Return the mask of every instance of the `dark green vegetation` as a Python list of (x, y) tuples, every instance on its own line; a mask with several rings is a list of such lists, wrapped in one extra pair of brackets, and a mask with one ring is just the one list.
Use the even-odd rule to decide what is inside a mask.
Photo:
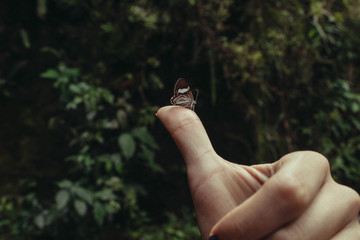
[(218, 153), (231, 161), (246, 164), (274, 161), (289, 151), (309, 149), (321, 152), (330, 160), (333, 174), (338, 181), (360, 190), (360, 1), (348, 0), (235, 1), (231, 0), (203, 1), (189, 0), (154, 1), (148, 0), (123, 1), (78, 0), (1, 0), (0, 5), (0, 222), (0, 235), (5, 239), (200, 239), (186, 182), (186, 174), (180, 154), (168, 134), (154, 115), (158, 107), (169, 104), (174, 82), (179, 77), (187, 78), (193, 89), (200, 92), (196, 110), (203, 122)]

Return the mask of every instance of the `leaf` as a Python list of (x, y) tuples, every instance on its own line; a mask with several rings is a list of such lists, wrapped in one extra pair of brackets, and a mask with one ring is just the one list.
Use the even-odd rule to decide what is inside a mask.
[(41, 214), (40, 214), (36, 216), (34, 220), (35, 225), (40, 229), (43, 229), (45, 226), (45, 219), (43, 215)]
[(97, 223), (101, 226), (103, 223), (105, 215), (105, 209), (100, 203), (96, 202), (95, 202), (94, 206), (93, 215)]
[(104, 206), (106, 212), (110, 214), (114, 214), (115, 213), (121, 209), (121, 207), (119, 203), (115, 201), (110, 201), (109, 203)]
[(106, 189), (95, 193), (96, 198), (103, 200), (112, 200), (116, 198), (116, 197), (111, 189)]
[(80, 198), (83, 200), (85, 200), (88, 204), (92, 204), (92, 196), (88, 191), (87, 192), (84, 188), (80, 187), (77, 186), (72, 188), (73, 192)]
[(59, 210), (64, 208), (68, 202), (70, 197), (70, 195), (68, 191), (64, 190), (60, 190), (56, 195), (55, 199), (56, 201), (57, 209), (59, 209)]
[(112, 169), (112, 165), (113, 165), (111, 161), (106, 161), (105, 164), (105, 168), (107, 172), (110, 172)]
[(113, 31), (114, 29), (114, 27), (112, 23), (110, 22), (100, 25), (100, 27), (104, 32), (109, 33)]
[(81, 200), (77, 199), (74, 202), (74, 207), (76, 211), (80, 216), (84, 216), (86, 214), (87, 210), (87, 206), (85, 202)]
[(23, 43), (26, 48), (30, 48), (31, 46), (30, 39), (29, 41), (29, 36), (26, 30), (25, 29), (21, 29), (20, 32), (21, 39)]
[(69, 188), (73, 186), (73, 183), (71, 181), (67, 180), (63, 180), (57, 184), (60, 188)]
[[(66, 74), (71, 77), (76, 77), (80, 74), (80, 70), (77, 68), (67, 68), (66, 66)], [(86, 83), (82, 83), (86, 86), (88, 85)]]
[(80, 88), (78, 84), (70, 84), (69, 86), (69, 90), (74, 94), (81, 94), (82, 89)]
[(115, 170), (120, 173), (122, 172), (122, 169), (123, 165), (121, 161), (121, 157), (120, 154), (112, 154), (110, 157), (110, 159), (114, 165), (115, 166)]
[(163, 89), (164, 87), (164, 85), (160, 78), (160, 77), (153, 73), (149, 76), (151, 83), (152, 81), (152, 87), (156, 89)]
[(106, 89), (102, 89), (102, 96), (107, 102), (111, 104), (113, 103), (115, 98), (113, 94), (108, 90)]
[(357, 102), (352, 102), (351, 105), (351, 109), (353, 113), (355, 113), (359, 112), (360, 106)]
[(12, 223), (13, 222), (9, 219), (4, 219), (6, 220), (1, 220), (0, 223), (0, 228), (2, 228), (6, 226), (10, 226)]
[(126, 159), (129, 159), (134, 155), (136, 147), (136, 144), (134, 139), (133, 136), (128, 133), (123, 133), (123, 134), (119, 136), (118, 141), (119, 146), (123, 155)]
[(155, 153), (144, 145), (141, 145), (141, 147), (142, 151), (139, 153), (139, 157), (143, 158), (147, 160), (150, 168), (155, 171), (163, 172), (164, 171), (160, 165), (155, 162)]
[(127, 125), (127, 114), (125, 110), (121, 109), (117, 111), (116, 114), (116, 118), (118, 122), (120, 125), (121, 126), (123, 127)]
[(44, 18), (47, 12), (47, 8), (46, 3), (47, 0), (38, 0), (37, 3), (37, 16), (42, 19)]
[(40, 76), (44, 78), (55, 79), (59, 78), (60, 74), (59, 76), (59, 72), (54, 69), (50, 69), (46, 70), (44, 73), (43, 72)]
[(142, 145), (140, 146), (142, 151), (140, 152), (139, 156), (149, 161), (149, 162), (153, 162), (155, 157), (155, 155), (153, 151), (148, 148), (144, 145)]
[(157, 145), (155, 140), (149, 132), (145, 126), (141, 126), (143, 127), (138, 127), (133, 129), (132, 132), (132, 134), (142, 142), (146, 144), (148, 146), (154, 149), (158, 149), (158, 145)]
[(119, 165), (121, 162), (121, 158), (120, 154), (113, 154), (110, 156), (110, 160), (116, 165)]

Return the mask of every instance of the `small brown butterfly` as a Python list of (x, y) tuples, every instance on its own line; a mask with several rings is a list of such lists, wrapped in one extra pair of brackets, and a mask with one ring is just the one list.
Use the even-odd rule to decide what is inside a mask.
[(197, 93), (195, 101), (189, 85), (185, 79), (183, 78), (179, 78), (176, 82), (174, 88), (174, 95), (171, 97), (170, 102), (171, 104), (185, 107), (190, 109), (194, 111), (195, 106), (197, 102), (196, 102), (198, 94), (198, 90)]

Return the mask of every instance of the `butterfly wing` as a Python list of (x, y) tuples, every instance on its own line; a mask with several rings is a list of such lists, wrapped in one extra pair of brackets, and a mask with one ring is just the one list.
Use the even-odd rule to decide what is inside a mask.
[(179, 78), (176, 82), (174, 88), (174, 94), (171, 98), (170, 100), (171, 104), (176, 105), (182, 106), (188, 108), (192, 110), (194, 110), (194, 109), (196, 102), (194, 99), (193, 95), (187, 82), (184, 78)]
[(190, 91), (191, 93), (189, 85), (185, 79), (183, 78), (179, 78), (176, 82), (174, 88), (174, 95), (187, 93), (188, 92)]

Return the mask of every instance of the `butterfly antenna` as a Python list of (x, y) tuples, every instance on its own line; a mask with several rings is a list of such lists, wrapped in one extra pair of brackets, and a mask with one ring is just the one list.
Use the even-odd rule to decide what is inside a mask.
[(198, 96), (199, 95), (199, 91), (200, 90), (196, 89), (196, 95), (195, 102), (197, 102)]

